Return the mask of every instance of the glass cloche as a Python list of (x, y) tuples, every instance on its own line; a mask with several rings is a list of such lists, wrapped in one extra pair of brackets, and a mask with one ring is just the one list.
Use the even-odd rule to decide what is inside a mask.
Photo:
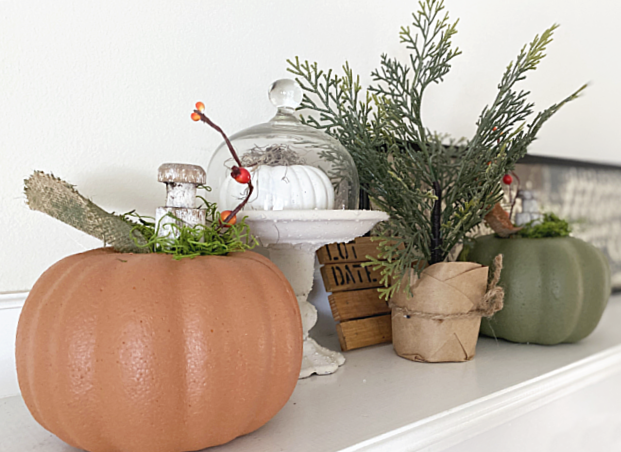
[[(268, 122), (248, 128), (230, 137), (243, 165), (250, 173), (255, 190), (243, 210), (337, 210), (358, 208), (359, 186), (358, 175), (353, 161), (347, 150), (335, 139), (320, 130), (302, 124), (294, 114), (302, 99), (302, 90), (294, 80), (282, 79), (273, 83), (269, 90), (269, 99), (278, 109), (276, 115)], [(248, 185), (238, 182), (231, 176), (232, 168), (236, 164), (224, 142), (215, 150), (207, 169), (207, 179), (213, 190), (210, 197), (217, 201), (220, 210), (232, 210), (246, 197)]]

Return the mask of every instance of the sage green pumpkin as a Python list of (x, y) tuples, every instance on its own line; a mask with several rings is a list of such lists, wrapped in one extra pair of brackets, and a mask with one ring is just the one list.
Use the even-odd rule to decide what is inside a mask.
[(597, 248), (577, 238), (569, 237), (528, 239), (524, 238), (501, 239), (490, 234), (476, 239), (473, 247), (461, 254), (463, 259), (489, 266), (496, 255), (503, 254), (504, 262), (499, 285), (505, 289), (504, 308), (489, 319), (483, 319), (480, 332), (485, 335), (522, 343), (533, 343), (549, 345), (576, 342), (588, 336), (596, 327), (606, 306), (611, 291), (610, 268), (606, 256)]

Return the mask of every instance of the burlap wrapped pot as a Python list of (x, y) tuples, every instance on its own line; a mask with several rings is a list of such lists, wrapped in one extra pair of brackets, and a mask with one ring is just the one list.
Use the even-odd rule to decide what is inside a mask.
[(482, 316), (490, 316), (502, 307), (503, 291), (497, 284), (502, 264), (502, 256), (496, 257), (494, 277), (488, 286), (488, 267), (469, 262), (438, 263), (424, 269), (419, 278), (413, 269), (405, 277), (403, 283), (410, 285), (411, 296), (404, 290), (399, 290), (391, 300), (392, 316), (393, 345), (396, 353), (401, 357), (415, 361), (428, 362), (461, 362), (471, 360), (474, 356)]

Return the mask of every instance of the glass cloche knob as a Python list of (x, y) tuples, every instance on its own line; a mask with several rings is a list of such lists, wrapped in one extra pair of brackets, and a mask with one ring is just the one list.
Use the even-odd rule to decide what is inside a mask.
[(296, 81), (289, 79), (281, 79), (274, 82), (269, 89), (268, 93), (271, 103), (279, 109), (295, 110), (301, 103), (303, 95), (302, 90)]

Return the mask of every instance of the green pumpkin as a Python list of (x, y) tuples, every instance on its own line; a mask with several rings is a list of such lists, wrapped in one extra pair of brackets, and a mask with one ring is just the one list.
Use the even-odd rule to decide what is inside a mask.
[(504, 239), (490, 235), (476, 238), (474, 245), (464, 250), (461, 259), (489, 266), (496, 255), (503, 254), (504, 262), (499, 285), (505, 289), (504, 308), (489, 319), (483, 319), (480, 332), (485, 335), (522, 343), (533, 343), (549, 345), (576, 342), (588, 336), (596, 327), (606, 306), (611, 291), (610, 268), (607, 258), (599, 249), (581, 240), (571, 237), (545, 238), (516, 238)]

